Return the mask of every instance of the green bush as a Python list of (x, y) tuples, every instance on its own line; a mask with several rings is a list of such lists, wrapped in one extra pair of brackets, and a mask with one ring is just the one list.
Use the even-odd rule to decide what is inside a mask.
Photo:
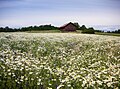
[(93, 28), (90, 28), (82, 30), (82, 33), (94, 34), (95, 34), (95, 30)]
[(85, 25), (83, 25), (77, 30), (86, 30), (87, 29)]

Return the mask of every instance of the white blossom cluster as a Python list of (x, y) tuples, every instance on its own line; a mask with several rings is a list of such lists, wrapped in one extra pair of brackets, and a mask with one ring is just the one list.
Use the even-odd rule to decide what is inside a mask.
[(110, 89), (119, 89), (120, 85), (120, 37), (109, 36), (91, 35), (86, 34), (66, 33), (0, 33), (0, 89)]

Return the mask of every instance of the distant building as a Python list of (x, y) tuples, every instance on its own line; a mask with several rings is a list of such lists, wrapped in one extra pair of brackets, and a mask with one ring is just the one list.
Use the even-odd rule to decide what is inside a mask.
[(74, 23), (70, 22), (58, 28), (62, 31), (73, 32), (77, 30), (77, 27)]

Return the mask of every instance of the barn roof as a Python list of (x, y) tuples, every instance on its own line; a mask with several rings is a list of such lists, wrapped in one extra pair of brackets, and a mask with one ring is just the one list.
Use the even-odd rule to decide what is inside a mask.
[(75, 25), (73, 26), (77, 27), (74, 23), (70, 22), (69, 23), (62, 25), (64, 26), (59, 27), (59, 29), (63, 29), (64, 28), (70, 24)]

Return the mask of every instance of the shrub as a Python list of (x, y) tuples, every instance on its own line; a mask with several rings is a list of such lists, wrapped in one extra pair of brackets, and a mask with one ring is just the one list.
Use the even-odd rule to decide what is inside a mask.
[(92, 28), (87, 28), (89, 29), (82, 30), (82, 33), (94, 34), (95, 34), (95, 30)]
[(83, 25), (78, 29), (81, 30), (86, 30), (87, 29), (85, 25)]

